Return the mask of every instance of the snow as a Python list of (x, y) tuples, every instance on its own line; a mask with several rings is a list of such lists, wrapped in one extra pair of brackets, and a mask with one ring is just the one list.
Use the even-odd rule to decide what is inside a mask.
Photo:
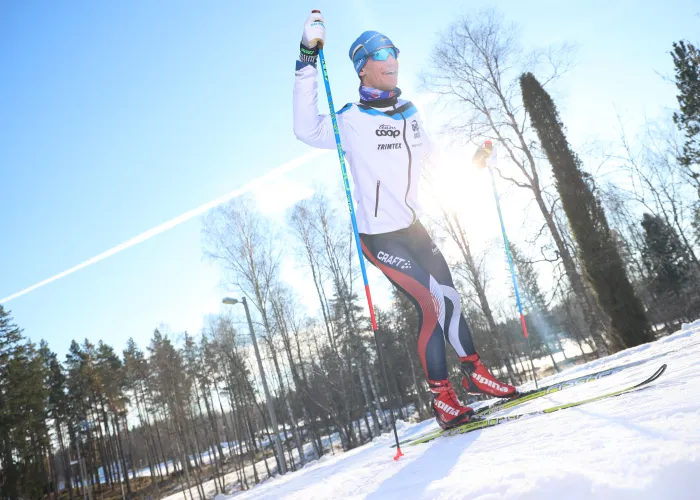
[[(636, 361), (645, 362), (596, 381), (553, 394), (509, 410), (515, 414), (591, 397), (636, 383), (648, 377), (664, 362), (669, 367), (658, 381), (639, 391), (542, 416), (511, 422), (492, 428), (403, 448), (404, 456), (398, 461), (393, 461), (393, 433), (386, 433), (364, 446), (308, 463), (303, 469), (270, 479), (247, 491), (228, 496), (218, 495), (216, 500), (279, 499), (489, 499), (509, 498), (526, 499), (700, 499), (697, 477), (700, 467), (700, 320), (662, 339), (575, 367), (539, 382), (544, 384)], [(400, 440), (437, 427), (432, 419), (417, 424), (397, 423)]]
[(699, 319), (690, 324), (685, 324), (685, 322), (682, 326), (682, 331), (689, 330), (696, 328), (700, 326), (700, 319)]

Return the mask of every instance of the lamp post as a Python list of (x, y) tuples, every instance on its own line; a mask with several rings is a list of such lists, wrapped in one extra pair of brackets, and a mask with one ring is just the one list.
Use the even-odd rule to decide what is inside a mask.
[(268, 388), (260, 354), (255, 335), (247, 302), (245, 296), (240, 300), (233, 298), (227, 297), (222, 300), (223, 304), (234, 305), (240, 302), (243, 304), (246, 314), (248, 324), (261, 378), (266, 400), (268, 411), (273, 428), (273, 438), (275, 449), (277, 453), (280, 467), (280, 471), (283, 475), (287, 473), (285, 459), (279, 437), (277, 420), (271, 396)]

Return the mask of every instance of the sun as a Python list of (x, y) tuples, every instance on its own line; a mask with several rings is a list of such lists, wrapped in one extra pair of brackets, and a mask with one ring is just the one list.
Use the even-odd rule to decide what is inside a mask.
[(481, 235), (490, 235), (492, 226), (493, 198), (488, 171), (475, 168), (470, 161), (473, 152), (466, 148), (457, 149), (442, 149), (438, 157), (434, 163), (424, 165), (425, 170), (421, 188), (421, 199), (423, 207), (428, 215), (435, 218), (440, 217), (443, 210), (456, 214), (471, 237), (477, 238)]

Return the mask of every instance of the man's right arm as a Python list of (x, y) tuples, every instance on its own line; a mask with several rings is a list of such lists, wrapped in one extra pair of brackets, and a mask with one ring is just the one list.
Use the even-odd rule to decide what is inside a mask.
[[(336, 147), (335, 138), (331, 116), (318, 114), (318, 71), (316, 66), (319, 50), (325, 43), (325, 23), (320, 11), (314, 10), (308, 17), (305, 23), (300, 46), (300, 52), (296, 64), (293, 103), (293, 125), (295, 136), (303, 142), (311, 146), (326, 149), (332, 149)], [(341, 116), (337, 116), (338, 124), (341, 134), (345, 125)], [(345, 142), (347, 138), (343, 137), (343, 147), (347, 148)]]
[[(295, 73), (295, 78), (293, 98), (293, 123), (295, 136), (303, 142), (311, 146), (326, 149), (334, 149), (336, 146), (332, 122), (330, 115), (320, 115), (318, 111), (318, 71), (314, 65), (297, 61), (297, 69)], [(342, 118), (338, 115), (339, 126)]]

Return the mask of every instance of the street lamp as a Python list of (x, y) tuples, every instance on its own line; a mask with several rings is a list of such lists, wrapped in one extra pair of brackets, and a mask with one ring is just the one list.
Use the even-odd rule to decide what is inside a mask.
[(276, 415), (266, 380), (261, 358), (256, 339), (247, 302), (245, 296), (240, 300), (233, 298), (227, 297), (222, 300), (223, 304), (234, 305), (240, 302), (243, 304), (246, 314), (248, 324), (253, 345), (261, 377), (263, 387), (265, 394), (268, 411), (273, 429), (273, 438), (274, 444), (279, 460), (281, 474), (283, 475), (287, 473), (285, 459), (279, 437), (278, 427)]

